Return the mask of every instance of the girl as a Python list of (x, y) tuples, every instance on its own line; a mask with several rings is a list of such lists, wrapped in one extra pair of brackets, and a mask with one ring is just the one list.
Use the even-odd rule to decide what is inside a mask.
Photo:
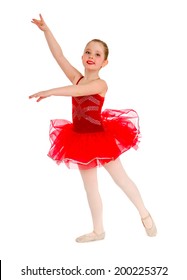
[(98, 190), (97, 173), (97, 166), (103, 166), (109, 173), (115, 182), (124, 192), (136, 207), (139, 213), (146, 232), (148, 236), (155, 236), (157, 232), (153, 219), (145, 207), (140, 194), (136, 186), (126, 173), (120, 161), (119, 156), (132, 147), (137, 148), (139, 135), (138, 116), (134, 110), (108, 110), (101, 111), (107, 89), (107, 85), (105, 81), (99, 78), (99, 70), (108, 64), (108, 46), (102, 41), (97, 39), (91, 40), (86, 46), (82, 58), (82, 62), (85, 70), (83, 76), (79, 71), (73, 67), (65, 57), (60, 47), (40, 13), (40, 20), (34, 19), (32, 21), (39, 29), (43, 31), (49, 47), (53, 56), (65, 74), (72, 84), (71, 85), (39, 92), (28, 97), (31, 98), (36, 98), (38, 102), (45, 98), (52, 96), (72, 96), (72, 111), (73, 123), (63, 120), (51, 120), (50, 133), (51, 147), (48, 156), (55, 160), (57, 164), (64, 162), (68, 168), (78, 167), (83, 181), (92, 217), (93, 225), (93, 232), (81, 236), (76, 239), (77, 242), (87, 242), (101, 240), (105, 238), (102, 215), (102, 201)]

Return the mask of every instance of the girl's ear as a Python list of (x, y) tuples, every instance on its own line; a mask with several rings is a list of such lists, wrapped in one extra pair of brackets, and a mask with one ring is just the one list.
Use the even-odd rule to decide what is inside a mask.
[(105, 60), (104, 61), (102, 65), (102, 67), (104, 67), (108, 64), (108, 60), (107, 59)]

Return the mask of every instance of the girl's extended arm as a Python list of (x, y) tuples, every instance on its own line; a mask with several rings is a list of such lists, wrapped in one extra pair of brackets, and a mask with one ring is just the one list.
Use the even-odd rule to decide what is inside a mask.
[(33, 23), (38, 26), (39, 29), (43, 31), (50, 50), (53, 56), (65, 74), (69, 80), (73, 83), (78, 80), (79, 77), (82, 76), (80, 72), (72, 66), (69, 62), (65, 57), (60, 46), (53, 35), (51, 31), (45, 22), (41, 14), (40, 15), (40, 20), (34, 19), (32, 19), (32, 23)]
[(38, 102), (45, 98), (53, 95), (54, 96), (83, 96), (95, 94), (99, 94), (103, 96), (104, 96), (107, 90), (107, 85), (105, 81), (103, 80), (96, 80), (98, 81), (93, 81), (88, 83), (88, 84), (79, 85), (74, 85), (61, 87), (39, 92), (28, 97), (31, 98), (36, 98)]

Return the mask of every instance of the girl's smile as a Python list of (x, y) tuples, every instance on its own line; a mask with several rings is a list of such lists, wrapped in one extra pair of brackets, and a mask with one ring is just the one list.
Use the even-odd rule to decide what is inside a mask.
[(87, 64), (91, 65), (95, 64), (94, 61), (90, 60), (87, 60)]

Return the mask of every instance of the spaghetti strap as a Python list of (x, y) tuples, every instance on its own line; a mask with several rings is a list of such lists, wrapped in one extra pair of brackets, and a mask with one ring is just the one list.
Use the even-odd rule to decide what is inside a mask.
[(78, 80), (76, 84), (77, 86), (80, 81), (84, 76), (81, 76)]

